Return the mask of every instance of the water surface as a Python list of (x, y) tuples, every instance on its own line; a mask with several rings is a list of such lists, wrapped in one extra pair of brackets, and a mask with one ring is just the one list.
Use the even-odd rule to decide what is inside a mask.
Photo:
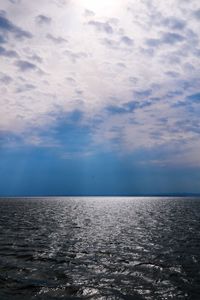
[(0, 198), (0, 300), (6, 300), (43, 299), (47, 300), (60, 299), (149, 299), (188, 299), (195, 300), (200, 299), (200, 199), (196, 198), (92, 198), (75, 197), (71, 198)]

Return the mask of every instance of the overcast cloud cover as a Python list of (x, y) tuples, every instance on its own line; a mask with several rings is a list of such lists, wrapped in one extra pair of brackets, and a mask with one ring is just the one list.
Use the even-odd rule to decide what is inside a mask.
[(190, 166), (200, 166), (200, 39), (200, 5), (198, 0), (131, 0), (109, 0), (105, 1), (85, 0), (37, 0), (33, 1), (21, 0), (0, 0), (0, 87), (1, 91), (0, 106), (0, 134), (1, 148), (24, 147), (54, 148), (62, 159), (74, 156), (92, 156), (98, 151), (116, 153), (121, 156), (134, 156), (139, 152), (144, 154), (135, 159), (140, 164)]

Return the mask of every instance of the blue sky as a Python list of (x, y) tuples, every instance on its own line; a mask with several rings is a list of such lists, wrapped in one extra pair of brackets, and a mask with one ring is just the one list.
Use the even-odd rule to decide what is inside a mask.
[(2, 0), (0, 4), (0, 106), (0, 195), (94, 195), (116, 194), (200, 193), (200, 58), (200, 6), (198, 1), (171, 0), (167, 1), (111, 0), (45, 0), (41, 1), (9, 0)]

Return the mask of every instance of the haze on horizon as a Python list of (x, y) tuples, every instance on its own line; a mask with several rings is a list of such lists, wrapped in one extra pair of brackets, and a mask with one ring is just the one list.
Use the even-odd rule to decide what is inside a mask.
[(89, 0), (45, 0), (41, 1), (9, 0), (1, 0), (0, 7), (0, 137), (0, 195), (44, 195), (121, 194), (200, 193), (200, 58), (200, 6), (198, 0), (152, 0), (114, 0), (101, 1)]

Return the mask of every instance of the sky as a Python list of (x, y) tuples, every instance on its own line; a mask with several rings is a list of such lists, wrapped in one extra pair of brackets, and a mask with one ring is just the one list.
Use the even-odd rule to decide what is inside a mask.
[(1, 0), (0, 5), (0, 188), (1, 196), (38, 195), (116, 195), (194, 193), (200, 193), (200, 26), (200, 7), (199, 0), (35, 0)]

